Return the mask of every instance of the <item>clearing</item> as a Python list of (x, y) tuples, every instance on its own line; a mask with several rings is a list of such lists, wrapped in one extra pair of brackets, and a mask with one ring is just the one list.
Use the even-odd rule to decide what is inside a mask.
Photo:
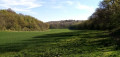
[(89, 30), (76, 30), (60, 29), (54, 29), (50, 30), (42, 32), (0, 32), (0, 57), (120, 57), (120, 53), (119, 48), (116, 44), (114, 40), (111, 40), (111, 37), (109, 37), (107, 32), (105, 31)]

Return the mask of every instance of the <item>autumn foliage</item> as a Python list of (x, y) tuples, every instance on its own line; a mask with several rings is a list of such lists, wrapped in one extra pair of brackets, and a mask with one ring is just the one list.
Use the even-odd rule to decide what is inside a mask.
[(8, 10), (0, 10), (0, 30), (3, 31), (7, 30), (16, 31), (40, 31), (47, 30), (49, 28), (48, 24), (44, 23), (43, 22), (38, 20), (35, 18), (28, 15), (18, 14), (12, 10), (10, 9), (6, 9)]

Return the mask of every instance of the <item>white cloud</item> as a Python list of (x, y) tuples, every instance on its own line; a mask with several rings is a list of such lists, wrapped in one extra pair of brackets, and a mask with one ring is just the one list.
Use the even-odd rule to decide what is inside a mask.
[(59, 9), (64, 7), (61, 5), (57, 5), (59, 6), (54, 6), (51, 8)]
[(69, 21), (69, 19), (78, 20), (87, 20), (90, 15), (91, 14), (78, 14), (80, 15), (69, 16), (63, 17), (64, 20), (68, 19)]
[(14, 8), (12, 8), (13, 10), (18, 11), (22, 11), (27, 12), (31, 10), (26, 9)]
[(93, 11), (95, 10), (95, 8), (91, 6), (87, 5), (82, 5), (84, 4), (77, 3), (77, 4), (76, 8), (82, 10)]
[(72, 5), (75, 3), (71, 1), (66, 1), (67, 4)]
[(56, 2), (58, 0), (51, 0), (52, 2)]
[(39, 3), (36, 3), (37, 0), (0, 0), (0, 6), (4, 8), (11, 8), (16, 11), (23, 11), (27, 12), (34, 8), (41, 7), (43, 5)]
[(75, 3), (72, 1), (67, 1), (61, 0), (63, 1), (57, 0), (51, 0), (52, 2), (52, 8), (58, 9), (62, 8), (66, 8), (66, 5), (73, 5)]

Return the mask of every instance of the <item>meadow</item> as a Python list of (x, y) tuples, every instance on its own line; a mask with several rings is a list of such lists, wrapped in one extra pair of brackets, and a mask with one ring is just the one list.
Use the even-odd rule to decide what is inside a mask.
[(111, 40), (111, 37), (107, 34), (110, 34), (106, 31), (89, 30), (76, 30), (60, 29), (51, 29), (51, 30), (40, 32), (33, 31), (31, 32), (13, 32), (1, 31), (0, 34), (0, 57), (120, 57), (120, 53), (119, 48), (114, 40)]

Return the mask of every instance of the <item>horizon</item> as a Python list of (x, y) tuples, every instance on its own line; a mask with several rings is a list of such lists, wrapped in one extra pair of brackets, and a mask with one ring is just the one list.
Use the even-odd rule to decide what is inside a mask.
[(14, 0), (0, 0), (0, 9), (6, 9), (10, 8), (16, 12), (18, 13), (22, 13), (23, 14), (32, 16), (36, 18), (41, 21), (46, 22), (53, 21), (68, 20), (88, 20), (88, 17), (92, 15), (92, 13), (94, 13), (96, 9), (96, 8), (100, 7), (98, 6), (100, 2), (101, 1), (103, 0), (88, 0), (87, 2), (84, 0), (73, 0), (75, 1), (69, 0), (18, 0), (20, 1)]

